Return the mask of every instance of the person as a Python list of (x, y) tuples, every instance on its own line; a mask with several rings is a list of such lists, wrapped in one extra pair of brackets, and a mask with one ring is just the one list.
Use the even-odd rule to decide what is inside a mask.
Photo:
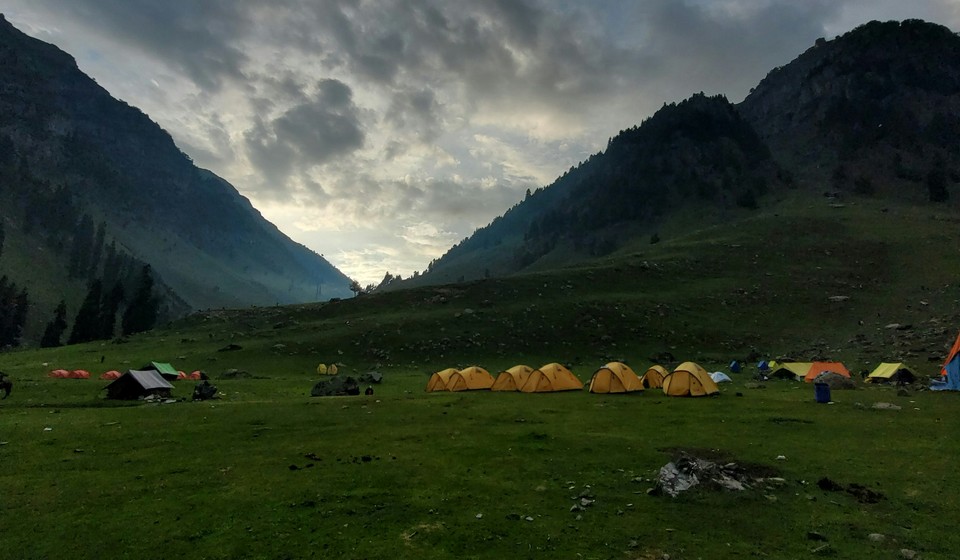
[(373, 391), (372, 385), (368, 385), (368, 386), (366, 389), (364, 394), (368, 396), (370, 396), (374, 394), (374, 389)]

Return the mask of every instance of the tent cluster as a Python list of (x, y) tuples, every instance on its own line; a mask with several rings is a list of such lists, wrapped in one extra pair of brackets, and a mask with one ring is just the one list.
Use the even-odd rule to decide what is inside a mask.
[(90, 374), (88, 371), (80, 369), (72, 370), (56, 369), (48, 372), (48, 377), (64, 379), (90, 379)]
[[(426, 392), (479, 390), (502, 391), (516, 391), (528, 393), (554, 392), (584, 389), (584, 384), (565, 366), (554, 362), (535, 369), (525, 365), (517, 365), (499, 373), (495, 378), (486, 370), (476, 365), (460, 370), (453, 368), (445, 369), (432, 374), (426, 385)], [(619, 362), (610, 362), (598, 369), (591, 378), (588, 387), (591, 393), (619, 393), (640, 392), (649, 388), (661, 388), (667, 396), (705, 396), (719, 393), (718, 387), (703, 368), (692, 362), (685, 362), (669, 373), (660, 365), (651, 366), (640, 377), (626, 364)]]
[(817, 377), (825, 372), (830, 372), (849, 379), (851, 374), (848, 369), (840, 362), (784, 362), (780, 363), (772, 362), (769, 365), (769, 376), (775, 378), (800, 380), (813, 383)]
[(316, 370), (318, 375), (328, 375), (335, 376), (338, 372), (338, 368), (336, 364), (329, 364), (319, 363)]

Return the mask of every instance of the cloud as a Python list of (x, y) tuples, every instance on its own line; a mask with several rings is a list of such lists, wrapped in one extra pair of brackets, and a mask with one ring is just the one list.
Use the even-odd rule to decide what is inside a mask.
[(315, 94), (304, 102), (287, 109), (274, 119), (266, 120), (257, 117), (252, 127), (243, 134), (250, 161), (269, 178), (283, 184), (292, 173), (300, 172), (361, 148), (364, 142), (364, 132), (360, 123), (359, 109), (353, 102), (351, 88), (338, 80), (325, 79), (318, 82)]

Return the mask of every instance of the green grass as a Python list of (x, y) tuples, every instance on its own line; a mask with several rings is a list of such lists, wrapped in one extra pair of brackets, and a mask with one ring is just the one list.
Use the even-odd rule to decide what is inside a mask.
[[(904, 547), (922, 551), (925, 558), (949, 558), (960, 542), (950, 531), (951, 514), (958, 509), (954, 464), (960, 445), (947, 435), (960, 428), (955, 395), (922, 393), (900, 398), (888, 387), (833, 392), (835, 405), (815, 404), (811, 385), (788, 382), (769, 383), (766, 389), (744, 389), (742, 376), (717, 399), (669, 399), (653, 390), (641, 395), (602, 396), (579, 392), (540, 395), (491, 393), (423, 394), (420, 373), (396, 371), (373, 397), (309, 398), (310, 376), (216, 381), (226, 398), (211, 402), (118, 406), (90, 395), (103, 381), (24, 379), (15, 396), (0, 405), (4, 501), (4, 549), (8, 557), (227, 558), (339, 557), (466, 558), (523, 557), (647, 558), (666, 553), (672, 558), (801, 557), (818, 544), (807, 539), (808, 530), (824, 534), (839, 557), (886, 556)], [(737, 493), (694, 490), (677, 498), (647, 496), (650, 481), (676, 448), (700, 449), (776, 470), (786, 483)], [(859, 483), (886, 496), (877, 504), (863, 504), (847, 493), (820, 491), (815, 482), (825, 475), (841, 484)], [(597, 502), (579, 514), (569, 509), (584, 490)], [(901, 411), (859, 409), (878, 401), (898, 403)], [(877, 545), (866, 538), (871, 532), (885, 533), (889, 541)], [(189, 384), (175, 389), (178, 397), (190, 392)]]
[[(953, 558), (960, 541), (950, 530), (957, 504), (958, 396), (920, 392), (903, 398), (887, 387), (834, 392), (835, 405), (816, 405), (811, 386), (784, 382), (749, 390), (743, 373), (715, 399), (668, 399), (659, 394), (600, 396), (579, 392), (539, 395), (489, 393), (425, 394), (423, 388), (434, 370), (478, 364), (494, 372), (518, 364), (567, 363), (584, 382), (604, 362), (619, 358), (642, 370), (656, 353), (670, 352), (675, 363), (693, 358), (712, 371), (747, 356), (841, 359), (854, 372), (882, 361), (905, 361), (923, 376), (934, 374), (960, 323), (960, 236), (952, 213), (932, 207), (903, 207), (862, 200), (825, 215), (821, 200), (796, 199), (724, 227), (665, 234), (662, 243), (634, 245), (611, 257), (560, 270), (457, 285), (406, 290), (317, 305), (207, 311), (126, 341), (0, 354), (0, 368), (15, 379), (14, 393), (0, 405), (0, 505), (4, 517), (0, 558), (100, 557), (123, 558), (662, 558), (799, 558), (823, 543), (807, 539), (808, 531), (824, 535), (835, 558), (897, 557), (901, 548), (917, 550), (926, 558)], [(150, 405), (105, 401), (100, 380), (50, 380), (50, 369), (124, 370), (163, 360), (183, 370), (205, 369), (225, 396), (217, 402)], [(776, 470), (786, 483), (737, 493), (697, 490), (673, 499), (645, 494), (657, 472), (682, 447)], [(320, 363), (338, 363), (347, 375), (375, 369), (386, 374), (374, 397), (309, 398)], [(845, 492), (826, 492), (815, 485), (821, 477), (882, 492), (884, 499), (868, 505)], [(597, 502), (579, 514), (569, 510), (583, 491)], [(220, 379), (229, 367), (248, 371), (248, 378)], [(898, 403), (900, 411), (869, 410), (878, 401)], [(193, 384), (179, 382), (174, 396), (189, 397)], [(880, 544), (866, 538), (875, 531), (888, 537)]]

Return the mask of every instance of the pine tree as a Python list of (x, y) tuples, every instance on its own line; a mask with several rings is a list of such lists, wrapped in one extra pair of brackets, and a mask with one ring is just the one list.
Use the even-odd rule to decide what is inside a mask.
[(72, 344), (87, 342), (98, 339), (100, 331), (100, 317), (102, 286), (102, 281), (96, 278), (91, 284), (87, 294), (80, 308), (74, 321), (74, 325), (67, 343)]
[(58, 347), (62, 345), (61, 338), (67, 327), (66, 318), (66, 306), (65, 301), (61, 300), (55, 311), (55, 317), (47, 324), (40, 342), (40, 346), (44, 348), (54, 347)]
[(116, 282), (113, 287), (104, 297), (100, 309), (100, 314), (98, 339), (104, 340), (112, 338), (114, 333), (117, 313), (125, 298), (124, 289), (120, 283)]
[(124, 313), (122, 320), (122, 333), (126, 335), (144, 332), (153, 328), (157, 321), (160, 299), (153, 294), (153, 287), (154, 283), (150, 265), (143, 265), (136, 293)]

